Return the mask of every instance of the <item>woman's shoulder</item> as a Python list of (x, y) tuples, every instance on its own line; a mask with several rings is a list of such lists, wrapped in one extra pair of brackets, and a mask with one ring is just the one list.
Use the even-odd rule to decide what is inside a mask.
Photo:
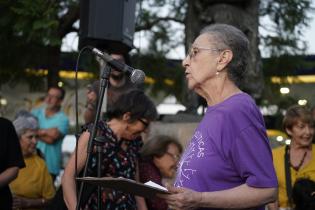
[(0, 118), (0, 124), (3, 125), (8, 125), (13, 123), (9, 120), (5, 118), (1, 117)]
[(124, 141), (128, 142), (129, 147), (128, 148), (130, 149), (128, 149), (132, 154), (136, 154), (138, 157), (140, 154), (140, 149), (142, 148), (143, 144), (142, 138), (140, 137), (138, 138), (137, 138), (131, 141), (130, 140), (126, 140)]
[(226, 111), (230, 110), (241, 110), (248, 107), (256, 107), (255, 101), (254, 101), (252, 97), (247, 94), (247, 93), (242, 92), (231, 96), (220, 103), (213, 106), (208, 107), (209, 110), (222, 110)]
[(152, 160), (153, 159), (145, 158), (140, 158), (139, 161), (139, 168), (140, 178), (141, 182), (145, 182), (150, 180), (153, 181), (158, 182), (156, 183), (161, 184), (161, 180), (162, 178), (159, 170), (155, 165)]
[(281, 156), (282, 158), (285, 152), (285, 147), (287, 146), (279, 146), (281, 147), (277, 147), (273, 149), (272, 148), (272, 153), (274, 158), (280, 157)]
[(256, 104), (253, 98), (249, 95), (246, 93), (242, 92), (237, 94), (236, 94), (227, 99), (224, 104), (231, 106), (233, 106), (234, 109), (252, 108), (256, 108)]
[(143, 169), (151, 168), (153, 165), (153, 161), (151, 159), (147, 158), (140, 157), (138, 163), (139, 161), (139, 169), (143, 171), (146, 171), (144, 170)]
[(33, 160), (39, 165), (45, 165), (45, 160), (43, 158), (36, 154), (33, 155)]
[(29, 157), (30, 158), (25, 159), (25, 161), (31, 163), (32, 167), (34, 167), (34, 171), (35, 169), (37, 170), (41, 170), (46, 167), (46, 164), (43, 158), (42, 159), (39, 155), (35, 154)]
[(243, 116), (251, 115), (251, 116), (255, 115), (260, 114), (258, 107), (256, 105), (254, 100), (247, 94), (242, 92), (234, 95), (230, 97), (221, 103), (215, 106), (211, 107), (210, 106), (208, 111), (206, 112), (210, 112), (212, 116), (216, 115), (221, 116), (225, 116), (228, 118), (235, 118), (239, 119)]
[[(105, 120), (99, 120), (97, 124), (97, 128), (101, 130), (102, 131), (110, 131), (110, 129)], [(82, 132), (87, 131), (91, 132), (93, 128), (94, 124), (92, 121), (91, 123), (87, 123), (81, 126), (81, 128)]]
[(0, 130), (3, 137), (5, 133), (8, 133), (8, 129), (14, 130), (15, 131), (14, 127), (11, 121), (5, 118), (0, 117)]

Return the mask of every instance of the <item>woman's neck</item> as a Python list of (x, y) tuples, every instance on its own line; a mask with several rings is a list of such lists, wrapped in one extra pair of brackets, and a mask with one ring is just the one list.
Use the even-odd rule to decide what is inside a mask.
[(24, 152), (22, 151), (23, 157), (25, 159), (30, 157), (35, 154), (32, 153), (26, 152)]
[(109, 127), (113, 132), (116, 136), (119, 141), (122, 138), (121, 133), (123, 128), (122, 128), (120, 120), (114, 118), (114, 119), (109, 120), (107, 123), (107, 124)]
[(301, 145), (297, 144), (293, 141), (292, 141), (290, 146), (290, 150), (294, 152), (298, 152), (311, 151), (312, 149), (312, 144), (308, 145)]
[[(225, 83), (219, 84), (209, 85), (202, 88), (201, 87), (200, 95), (206, 99), (208, 106), (212, 106), (218, 104), (222, 102), (228, 98), (238, 93), (240, 93), (242, 92), (233, 82), (228, 79), (227, 79), (223, 82)], [(199, 94), (199, 93), (197, 90), (196, 92)]]
[(307, 164), (309, 163), (312, 157), (311, 150), (312, 150), (312, 146), (301, 146), (293, 143), (290, 147), (289, 153), (290, 155), (290, 163), (291, 167), (298, 171)]

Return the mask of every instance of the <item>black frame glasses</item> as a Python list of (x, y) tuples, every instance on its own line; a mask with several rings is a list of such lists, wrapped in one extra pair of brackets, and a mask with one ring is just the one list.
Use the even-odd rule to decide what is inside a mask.
[(146, 129), (148, 127), (150, 123), (145, 121), (142, 119), (137, 119), (141, 122), (141, 124), (142, 122)]

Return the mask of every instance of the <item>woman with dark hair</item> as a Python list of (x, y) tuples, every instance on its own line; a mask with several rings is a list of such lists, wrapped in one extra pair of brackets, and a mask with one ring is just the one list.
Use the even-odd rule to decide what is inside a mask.
[(269, 210), (276, 210), (280, 208), (293, 208), (293, 205), (291, 197), (292, 193), (292, 186), (298, 178), (308, 178), (315, 181), (315, 146), (312, 142), (314, 131), (314, 123), (311, 112), (308, 108), (304, 106), (295, 105), (288, 108), (283, 120), (283, 127), (291, 140), (290, 145), (280, 147), (273, 150), (273, 160), (279, 184), (278, 195), (278, 201), (268, 205)]
[[(177, 164), (182, 151), (182, 147), (180, 143), (175, 139), (169, 136), (159, 135), (150, 139), (146, 142), (141, 150), (141, 160), (139, 161), (139, 165), (140, 181), (144, 183), (150, 181), (152, 181), (160, 185), (163, 185), (162, 178), (166, 178), (170, 179), (174, 178), (176, 171)], [(163, 199), (155, 198), (153, 199), (146, 199), (146, 203), (149, 210), (167, 210), (168, 208), (167, 203)]]
[[(99, 120), (98, 126), (98, 135), (107, 138), (102, 148), (103, 155), (101, 171), (101, 176), (106, 177), (122, 177), (135, 180), (138, 180), (138, 159), (140, 147), (142, 146), (141, 134), (147, 129), (151, 121), (157, 119), (157, 112), (155, 106), (151, 100), (145, 95), (143, 91), (135, 90), (122, 94), (113, 107), (108, 112), (108, 121)], [(103, 209), (126, 209), (130, 210), (137, 209), (145, 209), (145, 204), (144, 199), (139, 197), (113, 190), (103, 190), (101, 200)], [(75, 154), (72, 155), (66, 167), (62, 180), (64, 199), (68, 209), (72, 210), (76, 209), (77, 202), (75, 176)], [(78, 150), (77, 165), (79, 171), (83, 169), (87, 156), (87, 147), (90, 135), (90, 128), (80, 136), (78, 143)], [(91, 194), (86, 195), (87, 201), (81, 205), (81, 209), (97, 209), (97, 190), (95, 189)], [(97, 164), (92, 164), (88, 166), (88, 176), (96, 176), (97, 168)], [(93, 152), (90, 163), (95, 162), (97, 154)]]
[(315, 181), (311, 180), (307, 178), (300, 178), (302, 179), (298, 179), (295, 183), (292, 190), (292, 198), (295, 206), (294, 210), (314, 210), (315, 208)]

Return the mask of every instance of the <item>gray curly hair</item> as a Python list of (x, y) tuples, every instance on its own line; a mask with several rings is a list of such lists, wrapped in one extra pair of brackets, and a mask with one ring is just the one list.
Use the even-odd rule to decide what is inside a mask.
[(22, 110), (24, 111), (20, 111), (16, 116), (16, 118), (13, 122), (13, 124), (18, 135), (18, 137), (20, 137), (28, 130), (33, 130), (38, 129), (38, 123), (37, 118), (30, 113), (26, 111)]

